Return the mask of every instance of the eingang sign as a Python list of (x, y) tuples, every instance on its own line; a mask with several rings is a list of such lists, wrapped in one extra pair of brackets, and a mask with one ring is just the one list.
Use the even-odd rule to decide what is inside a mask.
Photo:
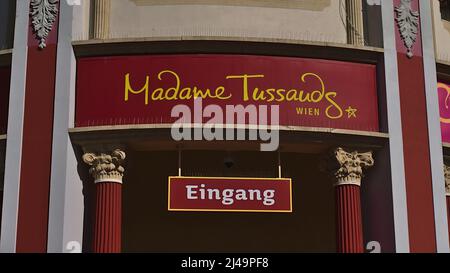
[(192, 211), (227, 212), (292, 212), (292, 183), (291, 179), (252, 178), (216, 178), (194, 177), (169, 177), (168, 188), (168, 211)]
[[(150, 124), (172, 124), (178, 119), (171, 116), (171, 109), (180, 104), (193, 108), (195, 97), (202, 97), (204, 107), (214, 104), (224, 108), (229, 105), (258, 106), (265, 105), (270, 106), (279, 105), (279, 125), (334, 128), (367, 131), (379, 131), (376, 74), (376, 65), (314, 59), (282, 57), (237, 55), (152, 55), (148, 56), (129, 56), (82, 58), (78, 60), (77, 71), (76, 118), (76, 127), (111, 125)], [(201, 122), (205, 123), (209, 120), (203, 117)], [(251, 120), (243, 124), (252, 124)], [(229, 124), (228, 120), (223, 124)]]

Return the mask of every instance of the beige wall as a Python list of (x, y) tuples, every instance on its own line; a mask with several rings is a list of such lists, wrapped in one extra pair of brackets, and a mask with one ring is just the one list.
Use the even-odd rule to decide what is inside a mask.
[(440, 10), (439, 1), (433, 0), (433, 4), (434, 24), (435, 31), (436, 53), (436, 58), (441, 61), (450, 62), (450, 22), (441, 19), (441, 15)]
[[(341, 43), (346, 43), (346, 31), (339, 14), (339, 0), (224, 0), (224, 5), (199, 5), (205, 0), (193, 0), (183, 1), (190, 3), (181, 5), (179, 0), (165, 0), (166, 5), (160, 5), (162, 1), (154, 0), (111, 0), (110, 38), (176, 37), (198, 36), (239, 37), (267, 38), (272, 39), (287, 39)], [(88, 37), (89, 30), (85, 23), (86, 18), (85, 14), (89, 14), (89, 1), (83, 1), (83, 7), (78, 7), (76, 19), (80, 23), (75, 23), (74, 40), (82, 40)], [(209, 3), (217, 3), (222, 1), (214, 0)]]

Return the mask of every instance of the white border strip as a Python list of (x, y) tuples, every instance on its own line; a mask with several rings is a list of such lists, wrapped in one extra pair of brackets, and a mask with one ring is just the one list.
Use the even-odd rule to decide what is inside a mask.
[(75, 98), (75, 80), (76, 62), (72, 47), (72, 39), (73, 7), (68, 5), (66, 1), (60, 1), (59, 33), (58, 38), (56, 72), (55, 95), (53, 129), (49, 208), (47, 252), (51, 253), (74, 252), (81, 252), (82, 246), (84, 207), (84, 201), (82, 191), (82, 183), (77, 172), (77, 162), (69, 137), (68, 128), (73, 126)]
[(424, 73), (426, 95), (428, 126), (430, 158), (433, 192), (434, 212), (437, 252), (450, 252), (449, 245), (446, 196), (445, 187), (445, 183), (443, 171), (443, 154), (440, 123), (440, 118), (437, 88), (437, 76), (434, 43), (432, 20), (431, 1), (420, 1), (420, 7), (423, 51)]
[(383, 35), (384, 40), (386, 89), (388, 119), (390, 140), (390, 148), (391, 174), (392, 182), (393, 206), (396, 253), (406, 253), (410, 251), (408, 222), (407, 201), (405, 178), (403, 140), (401, 114), (401, 109), (399, 89), (398, 68), (396, 42), (394, 19), (394, 5), (393, 0), (381, 0), (382, 9)]
[(16, 251), (17, 224), (19, 199), (20, 179), (22, 148), (24, 112), (27, 64), (29, 9), (29, 1), (16, 1), (16, 13), (14, 45), (12, 57), (11, 74), (11, 80), (9, 104), (8, 123), (6, 146), (5, 171), (4, 178), (4, 188), (0, 248), (0, 252), (7, 253), (12, 253)]

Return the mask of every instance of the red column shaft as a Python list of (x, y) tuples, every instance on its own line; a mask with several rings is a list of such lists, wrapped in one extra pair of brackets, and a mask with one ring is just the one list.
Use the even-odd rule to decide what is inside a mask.
[(337, 222), (337, 253), (364, 253), (363, 239), (362, 218), (361, 214), (360, 191), (360, 187), (355, 185), (341, 185), (336, 187), (336, 206), (337, 214), (336, 212)]
[(122, 199), (122, 184), (110, 182), (96, 183), (96, 214), (94, 232), (93, 252), (98, 253), (121, 253), (121, 227), (122, 205), (121, 207)]

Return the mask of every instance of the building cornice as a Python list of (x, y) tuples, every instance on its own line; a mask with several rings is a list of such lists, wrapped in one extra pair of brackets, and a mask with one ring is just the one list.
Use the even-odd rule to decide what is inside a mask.
[(126, 43), (149, 42), (174, 41), (214, 41), (247, 42), (276, 43), (283, 44), (306, 45), (350, 49), (383, 53), (384, 49), (382, 48), (366, 46), (361, 46), (350, 44), (316, 41), (311, 41), (291, 39), (264, 38), (252, 37), (234, 37), (212, 36), (176, 36), (170, 37), (157, 37), (135, 38), (123, 38), (105, 39), (101, 40), (97, 39), (84, 40), (72, 41), (74, 46), (112, 44)]
[(383, 57), (384, 50), (381, 48), (324, 42), (315, 42), (299, 40), (240, 37), (231, 37), (195, 36), (189, 37), (158, 37), (123, 39), (91, 40), (75, 41), (72, 43), (76, 57), (106, 56), (119, 55), (154, 54), (195, 54), (199, 53), (210, 54), (241, 54), (282, 56), (316, 58), (344, 61), (349, 61), (376, 64)]

